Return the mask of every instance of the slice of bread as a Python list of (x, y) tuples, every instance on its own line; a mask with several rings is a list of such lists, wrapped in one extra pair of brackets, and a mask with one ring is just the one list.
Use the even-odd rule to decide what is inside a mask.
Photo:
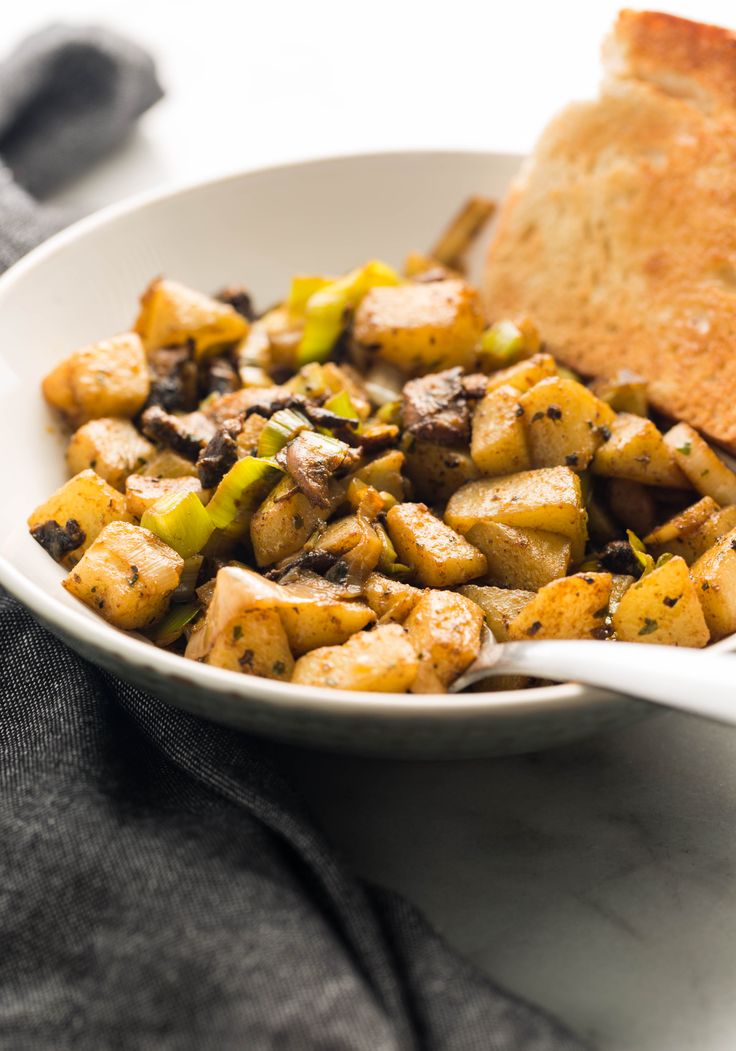
[(598, 101), (569, 106), (549, 126), (516, 181), (501, 212), (484, 279), (485, 306), (491, 320), (528, 313), (538, 325), (548, 349), (568, 365), (589, 376), (609, 376), (624, 366), (647, 378), (651, 402), (661, 412), (689, 423), (726, 448), (736, 452), (736, 35), (722, 29), (656, 13), (622, 11), (603, 49), (605, 76)]

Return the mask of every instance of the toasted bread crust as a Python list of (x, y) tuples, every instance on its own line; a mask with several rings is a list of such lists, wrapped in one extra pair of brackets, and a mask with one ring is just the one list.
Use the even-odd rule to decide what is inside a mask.
[(489, 255), (484, 290), (486, 307), (491, 319), (527, 313), (537, 322), (549, 351), (584, 374), (609, 376), (625, 366), (647, 378), (652, 403), (662, 412), (687, 421), (730, 450), (736, 449), (736, 37), (724, 30), (662, 15), (623, 11), (605, 48), (609, 74), (598, 102), (569, 106), (547, 129), (504, 204)]

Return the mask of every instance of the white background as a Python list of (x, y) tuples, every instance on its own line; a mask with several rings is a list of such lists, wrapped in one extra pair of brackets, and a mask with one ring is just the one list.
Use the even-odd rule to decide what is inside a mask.
[[(294, 772), (334, 836), (362, 872), (410, 894), (461, 949), (508, 986), (550, 1007), (611, 1051), (731, 1051), (736, 1045), (733, 999), (736, 933), (736, 785), (734, 748), (726, 731), (669, 715), (644, 725), (538, 757), (455, 764), (406, 764), (291, 755)], [(490, 2), (363, 2), (236, 3), (223, 0), (5, 0), (2, 13), (2, 47), (50, 20), (103, 22), (131, 34), (155, 53), (167, 95), (118, 154), (65, 192), (64, 200), (89, 209), (143, 188), (275, 161), (334, 152), (413, 146), (469, 147), (525, 152), (550, 115), (569, 99), (593, 95), (597, 86), (599, 42), (619, 6), (613, 2)], [(736, 4), (722, 0), (669, 4), (672, 12), (736, 26)]]

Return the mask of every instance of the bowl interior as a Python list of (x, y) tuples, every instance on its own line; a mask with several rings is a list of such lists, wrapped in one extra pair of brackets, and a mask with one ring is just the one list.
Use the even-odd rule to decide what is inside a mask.
[[(27, 514), (65, 480), (64, 444), (60, 430), (39, 395), (39, 379), (60, 358), (86, 343), (130, 327), (141, 291), (154, 275), (164, 274), (206, 291), (241, 281), (251, 288), (261, 308), (282, 296), (293, 272), (341, 272), (374, 255), (399, 265), (408, 250), (427, 248), (466, 196), (480, 192), (501, 198), (521, 159), (497, 154), (420, 152), (339, 158), (240, 174), (161, 195), (139, 199), (89, 217), (29, 255), (0, 279), (0, 431), (4, 450), (4, 498), (0, 505), (0, 579), (79, 650), (86, 644), (88, 655), (111, 662), (117, 653), (116, 670), (146, 665), (154, 683), (187, 662), (161, 653), (108, 627), (59, 587), (62, 572), (27, 534)], [(341, 699), (350, 698), (350, 714), (411, 712), (414, 720), (432, 712), (443, 720), (466, 710), (476, 714), (504, 708), (523, 715), (536, 701), (544, 701), (553, 709), (584, 705), (597, 694), (570, 685), (422, 702), (396, 698), (390, 707), (385, 695), (341, 695), (336, 691), (302, 690), (258, 680), (232, 684), (240, 678), (197, 665), (191, 668), (195, 689), (248, 697), (283, 706), (313, 702), (334, 713)]]

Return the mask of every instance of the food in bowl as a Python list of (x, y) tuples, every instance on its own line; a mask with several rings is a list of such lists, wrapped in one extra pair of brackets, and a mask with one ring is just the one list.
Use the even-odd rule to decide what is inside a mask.
[(485, 322), (477, 291), (462, 274), (462, 253), (451, 239), (453, 252), (410, 255), (403, 273), (375, 259), (342, 276), (296, 275), (283, 301), (258, 314), (246, 289), (234, 286), (213, 297), (162, 277), (148, 285), (130, 331), (83, 348), (60, 363), (43, 381), (44, 398), (72, 429), (66, 454), (72, 477), (28, 518), (32, 535), (67, 571), (63, 587), (111, 624), (196, 660), (241, 674), (353, 690), (442, 694), (477, 656), (484, 621), (498, 639), (601, 638), (699, 647), (736, 630), (736, 477), (692, 427), (681, 423), (665, 433), (647, 416), (646, 384), (630, 372), (588, 386), (549, 355), (535, 326), (525, 317)]

